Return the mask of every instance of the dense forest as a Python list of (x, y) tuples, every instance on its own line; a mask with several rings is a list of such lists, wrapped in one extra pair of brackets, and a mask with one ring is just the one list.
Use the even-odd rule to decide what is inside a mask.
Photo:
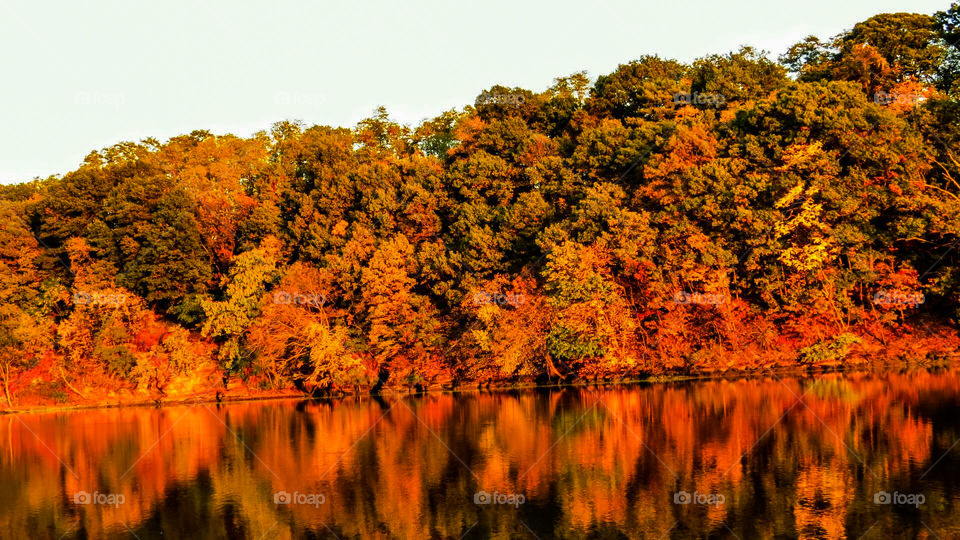
[(398, 125), (382, 108), (350, 130), (285, 121), (249, 138), (199, 131), (169, 139), (123, 143), (89, 154), (77, 171), (0, 188), (0, 373), (4, 406), (136, 398), (151, 399), (292, 389), (321, 393), (523, 382), (549, 382), (792, 366), (833, 366), (885, 359), (940, 361), (956, 353), (960, 339), (960, 4), (934, 14), (879, 14), (832, 38), (808, 37), (774, 61), (749, 47), (684, 63), (648, 55), (592, 80), (584, 72), (558, 78), (545, 92), (496, 86), (482, 92), (473, 104), (412, 126)]

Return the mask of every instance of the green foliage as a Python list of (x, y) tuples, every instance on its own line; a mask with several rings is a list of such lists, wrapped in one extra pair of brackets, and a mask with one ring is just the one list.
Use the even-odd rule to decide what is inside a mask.
[(221, 350), (221, 357), (229, 368), (234, 368), (238, 366), (242, 355), (239, 340), (250, 325), (259, 314), (260, 302), (268, 284), (275, 278), (279, 244), (274, 237), (268, 237), (263, 246), (241, 254), (236, 257), (227, 282), (222, 301), (205, 300), (200, 303), (206, 318), (201, 331), (206, 336), (225, 339), (227, 343)]
[(554, 357), (567, 362), (602, 356), (604, 352), (602, 345), (597, 339), (588, 337), (562, 324), (558, 324), (553, 327), (547, 337), (548, 352)]
[(842, 361), (847, 355), (851, 346), (860, 342), (860, 338), (854, 335), (847, 333), (839, 335), (832, 339), (825, 340), (803, 348), (798, 352), (798, 362), (805, 364), (814, 364), (826, 361)]
[(841, 54), (850, 54), (855, 44), (870, 44), (899, 74), (900, 79), (911, 77), (932, 81), (936, 74), (938, 64), (944, 51), (938, 42), (938, 27), (935, 19), (929, 15), (905, 13), (877, 15), (855, 25), (852, 30), (844, 35), (840, 41)]

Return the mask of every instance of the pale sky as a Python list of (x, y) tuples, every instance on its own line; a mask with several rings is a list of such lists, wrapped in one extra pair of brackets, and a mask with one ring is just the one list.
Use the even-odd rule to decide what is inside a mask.
[(123, 141), (154, 137), (161, 140), (198, 129), (247, 136), (282, 119), (298, 119), (307, 123), (351, 127), (383, 104), (397, 121), (414, 125), (445, 110), (470, 104), (482, 90), (498, 83), (542, 92), (558, 77), (586, 69), (592, 79), (642, 55), (653, 54), (685, 61), (709, 54), (730, 52), (747, 43), (777, 55), (808, 34), (829, 37), (876, 13), (904, 11), (930, 13), (948, 8), (950, 0), (538, 0), (434, 1), (420, 0), (311, 2), (222, 0), (186, 1), (0, 0), (0, 181), (5, 184), (74, 170), (88, 152)]

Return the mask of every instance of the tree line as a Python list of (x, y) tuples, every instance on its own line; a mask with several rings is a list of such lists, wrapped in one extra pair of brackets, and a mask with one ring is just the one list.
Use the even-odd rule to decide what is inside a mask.
[(397, 386), (557, 380), (843, 362), (859, 356), (937, 356), (956, 347), (960, 297), (960, 47), (960, 3), (933, 15), (899, 13), (877, 15), (830, 39), (808, 37), (775, 61), (750, 47), (685, 63), (650, 55), (591, 80), (582, 72), (559, 78), (544, 92), (498, 86), (483, 91), (472, 105), (446, 112), (415, 127), (398, 124), (382, 107), (352, 129), (284, 122), (248, 138), (198, 131), (169, 139), (123, 143), (89, 154), (79, 168), (65, 175), (2, 187), (0, 205), (0, 377), (9, 406), (21, 395), (52, 401), (85, 400), (112, 390), (160, 397), (239, 385), (330, 392)]

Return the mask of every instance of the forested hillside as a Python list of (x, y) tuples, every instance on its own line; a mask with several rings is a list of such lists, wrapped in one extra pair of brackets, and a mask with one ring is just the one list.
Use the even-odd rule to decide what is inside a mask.
[(880, 14), (833, 38), (808, 38), (775, 61), (752, 49), (703, 57), (689, 65), (648, 55), (592, 80), (584, 72), (560, 78), (545, 92), (495, 86), (480, 93), (474, 104), (410, 127), (394, 123), (383, 108), (351, 130), (286, 121), (249, 138), (198, 131), (162, 142), (150, 139), (92, 152), (78, 169), (63, 176), (3, 187), (0, 207), (0, 372), (5, 406), (108, 399), (178, 397), (289, 388), (320, 392), (606, 378), (797, 365), (831, 365), (890, 358), (943, 359), (957, 350), (960, 286), (960, 3), (942, 14)]

